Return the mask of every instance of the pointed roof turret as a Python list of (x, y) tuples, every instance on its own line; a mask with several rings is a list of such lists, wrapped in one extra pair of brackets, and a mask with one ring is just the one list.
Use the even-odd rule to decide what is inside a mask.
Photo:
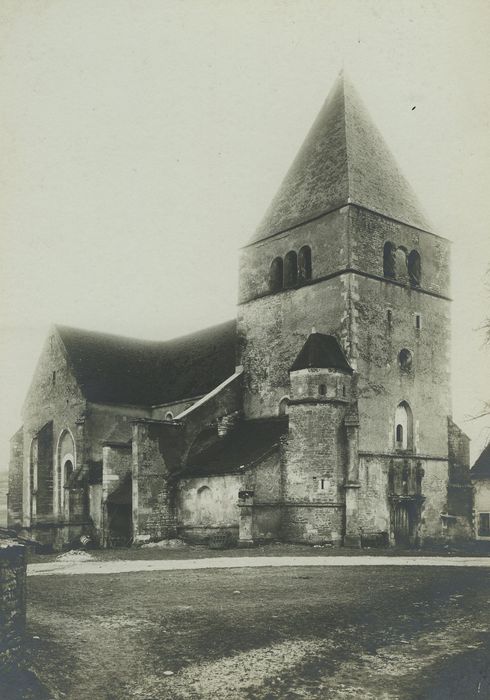
[(251, 242), (258, 241), (322, 215), (333, 209), (350, 203), (357, 204), (394, 219), (424, 230), (430, 230), (430, 226), (423, 214), (414, 192), (400, 171), (382, 136), (372, 121), (365, 107), (349, 81), (341, 74), (338, 78)]
[(301, 350), (290, 369), (291, 372), (308, 368), (322, 368), (335, 369), (352, 374), (353, 370), (348, 363), (343, 351), (337, 340), (334, 336), (311, 332)]

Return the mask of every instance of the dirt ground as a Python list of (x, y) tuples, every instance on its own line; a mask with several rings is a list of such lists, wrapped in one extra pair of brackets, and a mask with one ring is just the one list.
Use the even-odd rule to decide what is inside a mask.
[(157, 571), (110, 575), (43, 576), (29, 578), (29, 629), (32, 666), (48, 690), (46, 698), (76, 700), (177, 700), (189, 698), (238, 699), (308, 698), (394, 700), (490, 698), (490, 570), (482, 569), (347, 567)]
[[(195, 559), (215, 557), (272, 556), (349, 556), (353, 557), (366, 556), (415, 556), (420, 557), (435, 556), (490, 556), (490, 546), (486, 543), (474, 543), (470, 548), (467, 543), (464, 547), (450, 546), (435, 548), (411, 549), (407, 550), (394, 547), (386, 548), (375, 548), (351, 549), (321, 545), (317, 546), (282, 543), (277, 542), (255, 546), (249, 549), (231, 548), (220, 550), (214, 550), (205, 545), (188, 545), (164, 548), (152, 547), (137, 547), (89, 550), (92, 557), (99, 561), (125, 560), (125, 561), (161, 559)], [(32, 563), (46, 563), (57, 560), (59, 553), (39, 554), (30, 552), (28, 560)]]

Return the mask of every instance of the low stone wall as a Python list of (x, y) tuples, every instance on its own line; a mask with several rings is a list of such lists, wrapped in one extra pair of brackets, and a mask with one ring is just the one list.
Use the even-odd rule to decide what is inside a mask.
[(14, 667), (22, 661), (23, 653), (23, 644), (26, 620), (26, 551), (24, 546), (12, 540), (0, 540), (0, 676)]

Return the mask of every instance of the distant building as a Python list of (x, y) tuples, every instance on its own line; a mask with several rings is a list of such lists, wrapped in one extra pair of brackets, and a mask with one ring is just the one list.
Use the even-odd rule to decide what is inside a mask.
[(471, 478), (474, 488), (474, 513), (475, 521), (474, 525), (476, 540), (490, 540), (490, 442), (484, 449), (476, 461), (471, 470)]
[(255, 235), (241, 251), (238, 319), (171, 342), (147, 342), (56, 326), (48, 338), (23, 408), (23, 426), (13, 438), (9, 491), (9, 523), (59, 547), (83, 532), (91, 532), (106, 546), (178, 535), (200, 541), (216, 531), (229, 530), (243, 542), (274, 540), (355, 545), (376, 541), (405, 546), (471, 536), (471, 485), (469, 480), (468, 439), (451, 420), (450, 353), (449, 242), (432, 231), (412, 191), (350, 84), (341, 77), (334, 87)]

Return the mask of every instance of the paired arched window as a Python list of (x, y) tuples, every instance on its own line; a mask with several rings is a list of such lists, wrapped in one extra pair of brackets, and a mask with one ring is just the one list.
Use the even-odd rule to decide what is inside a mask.
[(403, 246), (397, 247), (391, 240), (384, 243), (383, 254), (383, 274), (385, 278), (397, 279), (406, 283), (407, 277), (412, 286), (417, 287), (421, 285), (421, 270), (422, 266), (420, 253), (415, 249), (408, 253), (407, 249)]
[(395, 413), (395, 448), (398, 450), (413, 450), (413, 418), (411, 409), (409, 405), (406, 401), (402, 401), (397, 407)]
[(303, 246), (297, 254), (293, 249), (287, 253), (284, 258), (278, 256), (272, 261), (269, 273), (269, 290), (273, 293), (285, 289), (291, 288), (308, 281), (312, 279), (312, 256), (310, 246)]
[(298, 278), (298, 260), (297, 255), (295, 251), (289, 251), (286, 255), (284, 261), (284, 288), (290, 288), (296, 285)]

